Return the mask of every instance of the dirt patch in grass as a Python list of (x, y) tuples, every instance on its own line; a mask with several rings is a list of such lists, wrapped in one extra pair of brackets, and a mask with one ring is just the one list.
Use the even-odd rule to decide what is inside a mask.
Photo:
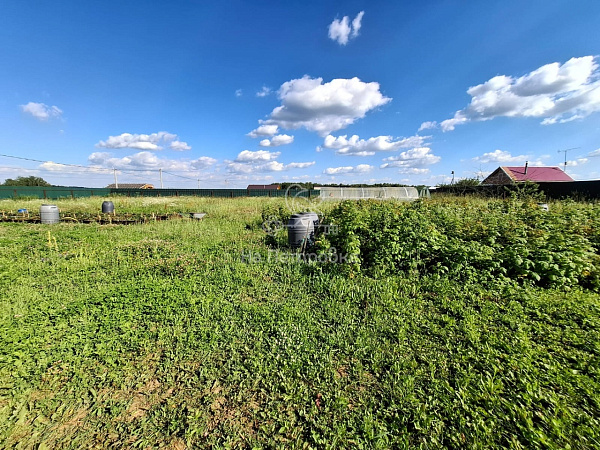
[(134, 395), (125, 414), (126, 415), (125, 422), (131, 422), (146, 415), (146, 413), (156, 405), (165, 401), (172, 396), (174, 389), (170, 388), (164, 391), (161, 391), (161, 384), (157, 379), (153, 379), (145, 383)]

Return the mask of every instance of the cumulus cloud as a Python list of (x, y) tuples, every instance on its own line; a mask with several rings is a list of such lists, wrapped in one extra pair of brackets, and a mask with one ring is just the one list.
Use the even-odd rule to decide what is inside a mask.
[(170, 149), (178, 151), (188, 150), (192, 149), (187, 143), (179, 140), (177, 135), (171, 133), (161, 132), (149, 134), (139, 134), (123, 133), (118, 136), (111, 136), (105, 141), (99, 141), (96, 145), (96, 147), (113, 149), (128, 148), (150, 151), (160, 150), (164, 148), (160, 144), (168, 144)]
[(162, 169), (183, 172), (187, 172), (205, 169), (215, 164), (217, 160), (213, 158), (205, 156), (192, 160), (179, 159), (179, 160), (164, 158), (158, 158), (156, 154), (148, 151), (143, 151), (135, 154), (119, 158), (114, 156), (108, 152), (95, 152), (88, 156), (88, 160), (92, 166), (108, 168), (127, 169), (139, 169), (153, 170)]
[(280, 156), (280, 152), (271, 152), (263, 150), (255, 151), (243, 150), (245, 151), (240, 152), (236, 158), (234, 162), (246, 162), (267, 161), (271, 161), (276, 159)]
[(176, 151), (182, 151), (191, 150), (191, 146), (190, 146), (185, 142), (180, 141), (178, 140), (174, 140), (176, 141), (172, 141), (169, 145), (169, 148)]
[(336, 137), (329, 135), (326, 136), (322, 147), (336, 150), (336, 153), (341, 155), (364, 156), (370, 156), (374, 155), (378, 152), (396, 151), (402, 148), (408, 148), (422, 146), (429, 136), (419, 136), (417, 135), (400, 139), (389, 136), (384, 136), (372, 137), (366, 140), (360, 139), (358, 135), (353, 135), (348, 139), (346, 135)]
[(267, 136), (272, 136), (276, 134), (278, 130), (278, 125), (274, 124), (264, 124), (247, 134), (247, 136), (254, 138), (262, 137)]
[(419, 128), (418, 131), (420, 131), (428, 129), (433, 129), (437, 128), (438, 125), (436, 121), (425, 121), (427, 122), (423, 122)]
[(456, 112), (452, 118), (444, 121), (440, 124), (443, 131), (451, 131), (458, 125), (473, 121), (491, 120), (496, 117), (528, 117), (543, 118), (542, 124), (547, 125), (580, 119), (600, 110), (600, 72), (594, 55), (571, 59), (563, 64), (557, 62), (545, 65), (519, 78), (503, 75), (496, 76), (482, 84), (471, 87), (466, 91), (471, 97), (470, 105)]
[(570, 167), (574, 167), (583, 165), (589, 162), (589, 159), (587, 158), (579, 158), (575, 160), (571, 160), (567, 161), (567, 166)]
[(541, 166), (545, 163), (541, 160), (548, 156), (543, 156), (540, 158), (533, 159), (532, 155), (518, 155), (514, 156), (509, 152), (498, 149), (492, 152), (484, 153), (483, 155), (472, 158), (473, 161), (486, 164), (490, 163), (502, 165), (513, 164), (517, 164), (521, 166), (528, 162), (530, 166)]
[(227, 171), (231, 173), (241, 174), (245, 174), (261, 172), (273, 172), (280, 171), (284, 170), (284, 165), (281, 163), (276, 161), (272, 161), (260, 164), (254, 164), (242, 163), (231, 161), (225, 160)]
[(328, 28), (328, 34), (329, 38), (337, 42), (341, 45), (346, 45), (350, 39), (358, 36), (362, 25), (361, 22), (364, 15), (364, 11), (360, 11), (350, 24), (349, 16), (344, 16), (341, 20), (337, 19), (334, 19)]
[(459, 111), (460, 112), (456, 112), (454, 117), (450, 119), (445, 120), (441, 122), (440, 126), (443, 132), (453, 131), (457, 125), (463, 124), (469, 121), (469, 120), (463, 113)]
[(244, 163), (233, 161), (225, 161), (227, 171), (231, 173), (242, 174), (272, 172), (279, 172), (291, 169), (306, 168), (312, 166), (316, 163), (315, 161), (309, 162), (294, 162), (286, 164), (276, 161), (272, 161), (261, 163)]
[(427, 166), (433, 165), (441, 161), (441, 157), (434, 155), (429, 147), (417, 147), (401, 153), (396, 156), (385, 158), (384, 163), (379, 167), (383, 169), (388, 168), (399, 168), (401, 173), (427, 173), (422, 171), (415, 171), (412, 169), (427, 169)]
[(294, 162), (287, 164), (282, 163), (275, 160), (280, 156), (281, 152), (271, 152), (264, 150), (254, 151), (244, 150), (238, 154), (234, 161), (225, 160), (226, 170), (231, 173), (242, 174), (272, 172), (278, 172), (293, 169), (301, 169), (309, 167), (315, 164), (315, 161), (309, 162)]
[(473, 160), (477, 162), (484, 163), (518, 163), (523, 164), (528, 159), (528, 155), (520, 155), (512, 156), (510, 152), (505, 151), (497, 149), (496, 151), (485, 153), (480, 156), (474, 157)]
[(359, 174), (366, 173), (372, 170), (373, 166), (366, 164), (360, 164), (354, 167), (352, 166), (345, 166), (332, 168), (328, 168), (323, 171), (324, 174), (328, 175), (351, 174)]
[(235, 96), (237, 97), (241, 97), (243, 94), (243, 90), (241, 89), (237, 89), (235, 92)]
[(300, 169), (309, 167), (315, 165), (316, 162), (314, 161), (310, 162), (294, 162), (290, 163), (285, 166), (287, 169), (300, 168)]
[(272, 90), (269, 88), (265, 86), (263, 86), (261, 90), (256, 93), (256, 96), (259, 97), (265, 97), (271, 94)]
[(404, 168), (399, 172), (406, 174), (412, 174), (417, 175), (426, 174), (430, 172), (430, 169), (426, 168)]
[(67, 172), (72, 174), (75, 173), (101, 173), (105, 174), (112, 170), (108, 168), (96, 167), (86, 167), (76, 166), (58, 163), (51, 161), (45, 161), (38, 166), (39, 169), (49, 172), (57, 172), (62, 173)]
[(21, 110), (25, 113), (29, 114), (41, 121), (46, 121), (52, 118), (58, 118), (62, 116), (63, 111), (56, 106), (49, 106), (43, 103), (30, 102), (25, 105), (20, 105)]
[(280, 135), (276, 135), (271, 139), (266, 139), (262, 140), (259, 144), (264, 147), (274, 147), (291, 144), (294, 140), (295, 137), (284, 134)]
[(282, 104), (274, 109), (271, 113), (269, 119), (260, 121), (261, 126), (248, 135), (255, 137), (264, 126), (275, 127), (268, 129), (274, 135), (278, 127), (285, 129), (297, 129), (303, 127), (324, 137), (333, 132), (352, 124), (358, 119), (363, 118), (368, 112), (393, 100), (381, 94), (379, 83), (375, 82), (366, 83), (357, 78), (347, 79), (335, 79), (330, 82), (324, 83), (322, 78), (312, 79), (308, 75), (300, 79), (296, 79), (283, 83), (278, 92), (278, 96)]

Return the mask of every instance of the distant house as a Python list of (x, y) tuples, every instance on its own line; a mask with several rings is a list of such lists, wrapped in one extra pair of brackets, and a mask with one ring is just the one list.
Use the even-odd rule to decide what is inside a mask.
[(154, 186), (152, 184), (136, 183), (118, 183), (118, 187), (114, 184), (110, 184), (105, 188), (116, 189), (114, 188), (125, 189), (154, 189)]
[(262, 185), (254, 185), (250, 184), (252, 185), (248, 185), (247, 189), (250, 190), (280, 190), (281, 186), (276, 184)]
[(525, 166), (515, 167), (502, 166), (498, 168), (481, 182), (485, 185), (505, 185), (523, 182), (570, 182), (575, 181), (571, 177), (558, 167), (530, 167), (526, 164)]

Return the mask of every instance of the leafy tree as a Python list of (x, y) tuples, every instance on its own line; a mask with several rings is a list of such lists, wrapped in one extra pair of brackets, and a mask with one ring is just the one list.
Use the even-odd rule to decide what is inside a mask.
[(480, 185), (480, 181), (476, 178), (465, 178), (457, 181), (452, 184), (443, 184), (437, 185), (440, 187), (465, 187), (478, 186)]
[(19, 177), (15, 179), (6, 179), (2, 185), (7, 186), (42, 186), (47, 187), (52, 185), (40, 177), (30, 176), (28, 177)]
[(476, 186), (480, 185), (480, 181), (476, 178), (466, 178), (458, 180), (455, 184), (455, 185), (460, 187), (463, 186)]

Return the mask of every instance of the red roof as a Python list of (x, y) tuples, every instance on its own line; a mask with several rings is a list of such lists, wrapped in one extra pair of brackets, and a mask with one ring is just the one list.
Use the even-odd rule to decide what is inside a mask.
[(278, 190), (280, 189), (280, 185), (276, 184), (271, 184), (267, 185), (248, 185), (247, 189), (250, 190)]
[(558, 167), (527, 167), (527, 170), (525, 174), (525, 167), (511, 167), (503, 166), (502, 168), (514, 181), (519, 182), (527, 181), (538, 182), (558, 182), (563, 181), (567, 182), (574, 181), (571, 177)]

